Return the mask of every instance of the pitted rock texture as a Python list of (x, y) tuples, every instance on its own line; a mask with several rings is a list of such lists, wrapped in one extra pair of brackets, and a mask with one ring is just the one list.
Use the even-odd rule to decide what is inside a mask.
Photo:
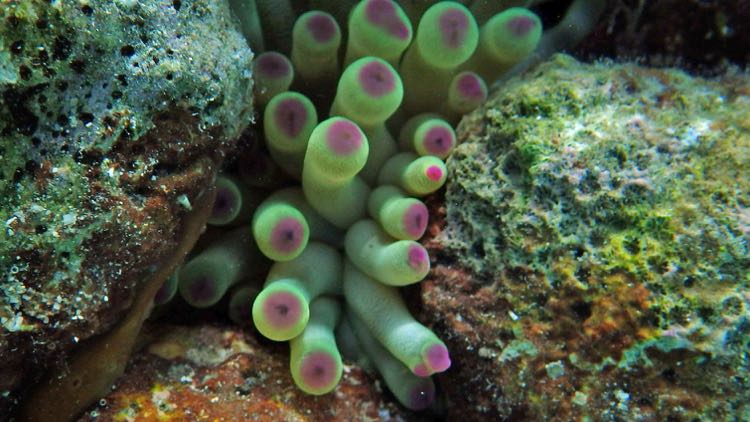
[(29, 383), (52, 362), (62, 360), (72, 347), (112, 326), (128, 307), (140, 283), (175, 243), (174, 235), (193, 198), (209, 184), (220, 162), (252, 118), (251, 53), (225, 3), (205, 0), (82, 2), (78, 1), (0, 0), (0, 221), (0, 312), (1, 408), (7, 408), (22, 378)]
[(566, 56), (558, 56), (521, 77), (509, 81), (480, 109), (466, 117), (459, 128), (461, 143), (448, 161), (449, 177), (444, 206), (435, 212), (429, 245), (436, 262), (422, 289), (425, 304), (421, 314), (448, 344), (455, 364), (437, 379), (446, 392), (449, 418), (477, 420), (642, 420), (747, 419), (750, 375), (746, 354), (750, 331), (750, 218), (750, 77), (736, 70), (711, 80), (692, 77), (680, 71), (610, 63), (583, 65)]

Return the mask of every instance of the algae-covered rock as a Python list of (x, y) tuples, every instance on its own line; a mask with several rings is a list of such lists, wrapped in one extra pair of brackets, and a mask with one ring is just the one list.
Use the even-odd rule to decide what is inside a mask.
[(0, 321), (2, 325), (0, 387), (6, 399), (23, 374), (29, 382), (52, 358), (63, 359), (65, 351), (111, 326), (129, 305), (139, 283), (175, 244), (174, 233), (196, 195), (210, 183), (221, 159), (251, 120), (252, 106), (251, 54), (225, 2), (203, 0), (94, 2), (67, 0), (0, 0), (0, 225)]
[(630, 64), (583, 65), (566, 56), (559, 56), (524, 76), (507, 82), (484, 107), (466, 118), (460, 128), (462, 143), (450, 158), (443, 231), (430, 242), (440, 260), (423, 292), (427, 305), (423, 316), (434, 321), (457, 358), (456, 371), (442, 377), (455, 416), (489, 419), (500, 418), (571, 420), (587, 417), (596, 420), (690, 420), (695, 417), (721, 421), (734, 413), (750, 417), (750, 374), (746, 355), (750, 337), (750, 142), (750, 76), (732, 73), (713, 80), (695, 78), (676, 70), (649, 69)]

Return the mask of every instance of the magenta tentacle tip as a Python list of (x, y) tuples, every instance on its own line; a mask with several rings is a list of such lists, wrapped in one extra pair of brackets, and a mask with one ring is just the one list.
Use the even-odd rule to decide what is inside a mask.
[(366, 64), (360, 69), (358, 77), (359, 82), (363, 90), (368, 94), (374, 97), (381, 97), (390, 94), (396, 87), (396, 83), (394, 75), (391, 69), (384, 63), (377, 61), (373, 61)]
[(370, 0), (366, 6), (365, 13), (368, 20), (374, 25), (382, 28), (387, 32), (394, 37), (404, 40), (408, 39), (411, 35), (411, 31), (398, 15), (394, 3), (390, 0)]
[(323, 389), (329, 386), (337, 377), (337, 363), (329, 353), (321, 351), (310, 353), (304, 357), (300, 372), (305, 384), (312, 389)]
[(458, 88), (461, 93), (464, 97), (475, 99), (482, 99), (486, 96), (486, 92), (480, 80), (476, 74), (470, 73), (465, 73), (459, 77), (458, 84)]
[(236, 194), (231, 190), (225, 186), (217, 186), (216, 195), (211, 214), (212, 218), (220, 218), (232, 212), (236, 204)]
[(293, 326), (299, 322), (302, 315), (302, 307), (298, 297), (292, 293), (284, 292), (274, 292), (267, 298), (263, 304), (263, 313), (267, 322), (277, 329), (286, 329)]
[(423, 410), (430, 406), (435, 401), (435, 388), (433, 382), (425, 382), (414, 386), (409, 395), (409, 408), (413, 410)]
[(430, 129), (429, 129), (426, 135), (424, 144), (426, 149), (428, 152), (437, 156), (442, 156), (448, 153), (453, 146), (454, 141), (452, 131), (445, 127), (435, 127)]
[(464, 44), (469, 28), (469, 19), (465, 13), (458, 9), (448, 9), (442, 13), (439, 19), (439, 25), (445, 46), (452, 48), (458, 48)]
[(352, 154), (362, 146), (363, 140), (362, 132), (356, 124), (347, 120), (339, 120), (331, 124), (326, 133), (326, 141), (331, 150), (337, 154), (343, 156)]
[(436, 344), (431, 346), (428, 350), (426, 355), (427, 361), (428, 366), (431, 368), (433, 373), (442, 372), (448, 369), (451, 365), (451, 361), (447, 347), (442, 344)]
[(417, 376), (420, 377), (428, 377), (433, 374), (432, 373), (427, 367), (427, 366), (421, 363), (417, 365), (413, 368), (412, 369), (412, 373)]
[(443, 170), (440, 167), (432, 165), (434, 166), (430, 166), (425, 170), (425, 174), (429, 180), (437, 182), (441, 180), (444, 176)]
[(428, 211), (426, 206), (422, 203), (415, 203), (409, 207), (403, 217), (403, 221), (404, 227), (408, 234), (416, 238), (421, 237), (426, 229), (428, 218)]
[(202, 277), (199, 279), (195, 280), (190, 283), (189, 287), (189, 291), (190, 297), (193, 301), (198, 302), (205, 301), (212, 297), (216, 294), (216, 283), (213, 279), (206, 277)]
[(283, 133), (290, 138), (293, 138), (299, 135), (300, 131), (303, 129), (308, 118), (308, 112), (304, 105), (298, 99), (290, 98), (280, 102), (275, 110), (274, 120)]
[(506, 24), (508, 29), (511, 33), (517, 37), (522, 37), (525, 35), (535, 27), (537, 23), (535, 20), (528, 16), (518, 16), (509, 20)]
[(288, 59), (281, 54), (273, 52), (268, 52), (258, 56), (256, 59), (256, 68), (258, 72), (265, 76), (272, 78), (281, 78), (287, 76), (292, 71)]
[(307, 28), (314, 39), (320, 43), (325, 43), (330, 41), (336, 33), (336, 25), (330, 16), (322, 14), (317, 14), (309, 18), (306, 24)]
[(409, 247), (408, 254), (408, 262), (410, 266), (416, 270), (422, 270), (429, 265), (429, 257), (424, 247), (418, 244), (416, 244)]
[(273, 248), (278, 251), (284, 253), (291, 253), (299, 248), (305, 237), (305, 229), (298, 219), (291, 217), (290, 217), (279, 220), (272, 231), (270, 241)]

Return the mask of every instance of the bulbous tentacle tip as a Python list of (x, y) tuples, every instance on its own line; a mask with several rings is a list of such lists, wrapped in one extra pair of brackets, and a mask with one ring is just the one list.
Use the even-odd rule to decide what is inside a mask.
[(445, 372), (451, 365), (451, 361), (447, 347), (442, 344), (436, 344), (431, 346), (427, 349), (426, 358), (427, 364), (431, 369), (433, 373)]
[(366, 58), (366, 63), (359, 69), (358, 76), (358, 80), (361, 88), (364, 92), (373, 97), (381, 97), (392, 93), (397, 89), (397, 85), (396, 81), (398, 76), (392, 67), (383, 61), (373, 58)]
[(342, 365), (340, 359), (337, 359), (326, 351), (317, 351), (306, 355), (302, 359), (299, 370), (299, 376), (296, 380), (302, 389), (309, 393), (318, 395), (328, 393), (337, 385), (342, 373)]
[(408, 262), (410, 267), (414, 269), (416, 272), (423, 273), (429, 270), (430, 263), (428, 254), (425, 248), (421, 244), (415, 243), (409, 247), (407, 256)]
[(263, 311), (267, 322), (274, 327), (284, 328), (298, 323), (302, 315), (302, 307), (300, 303), (293, 294), (283, 292), (279, 292), (270, 296), (263, 304)]
[(307, 237), (307, 231), (302, 221), (297, 218), (291, 217), (286, 217), (277, 221), (271, 232), (269, 242), (271, 246), (275, 251), (284, 255), (294, 255), (303, 247), (306, 242)]
[(216, 295), (216, 283), (211, 277), (199, 277), (190, 282), (187, 288), (188, 293), (187, 298), (188, 302), (196, 304), (195, 306), (208, 301)]
[(413, 374), (419, 377), (428, 377), (433, 374), (432, 373), (425, 364), (421, 363), (415, 366), (411, 369)]
[(289, 261), (300, 255), (308, 244), (310, 232), (309, 226), (303, 214), (292, 205), (281, 202), (267, 201), (256, 211), (253, 222), (253, 235), (260, 251), (267, 257), (275, 261)]
[(383, 29), (388, 35), (401, 40), (409, 40), (412, 35), (412, 30), (407, 19), (398, 13), (398, 10), (394, 2), (390, 0), (367, 0), (366, 2), (364, 15), (368, 23), (372, 25)]
[(409, 393), (408, 402), (403, 404), (412, 410), (423, 410), (429, 407), (434, 403), (436, 394), (434, 383), (429, 379), (424, 379), (424, 381), (416, 384)]
[(326, 43), (331, 42), (338, 34), (340, 37), (340, 29), (334, 18), (329, 14), (318, 11), (312, 11), (305, 22), (305, 27), (314, 40), (319, 43)]
[(476, 73), (467, 71), (461, 73), (456, 77), (457, 91), (463, 98), (479, 101), (484, 101), (488, 95), (488, 90), (485, 82)]
[(441, 182), (445, 178), (445, 174), (444, 170), (441, 166), (433, 165), (429, 165), (425, 170), (425, 175), (430, 181), (437, 182)]
[(405, 232), (413, 238), (416, 239), (420, 238), (424, 233), (426, 229), (428, 221), (428, 210), (425, 204), (421, 202), (414, 202), (407, 210), (403, 217), (403, 221)]
[(524, 36), (534, 29), (537, 25), (541, 25), (539, 19), (529, 15), (524, 14), (520, 14), (517, 16), (515, 16), (508, 20), (506, 24), (506, 27), (509, 33), (519, 38)]
[(451, 361), (447, 347), (438, 341), (424, 347), (422, 354), (422, 362), (416, 365), (412, 369), (412, 373), (419, 377), (427, 377), (434, 374), (446, 371), (451, 365)]
[(285, 341), (294, 338), (303, 331), (309, 319), (309, 308), (307, 302), (297, 293), (283, 287), (271, 287), (265, 289), (259, 294), (254, 303), (252, 312), (255, 325), (259, 332), (267, 338), (277, 341)]
[(446, 158), (453, 148), (456, 142), (455, 132), (450, 127), (441, 125), (437, 125), (427, 130), (422, 141), (422, 145), (424, 146), (424, 151), (431, 155), (437, 156), (441, 158)]
[[(443, 43), (446, 47), (456, 49), (463, 45), (469, 32), (472, 28), (472, 20), (467, 10), (456, 7), (451, 7), (444, 10), (439, 14), (438, 21), (439, 30)], [(474, 26), (474, 32), (476, 32), (476, 23)]]
[(239, 208), (241, 202), (239, 190), (235, 187), (230, 186), (222, 183), (217, 183), (216, 190), (216, 196), (208, 223), (211, 224), (219, 224), (225, 220), (232, 218), (233, 216)]
[(365, 141), (363, 131), (353, 122), (346, 119), (338, 119), (331, 123), (326, 132), (326, 142), (332, 152), (341, 156), (346, 156), (351, 154), (360, 149)]
[(295, 138), (300, 135), (306, 124), (309, 120), (309, 109), (312, 108), (312, 104), (306, 104), (297, 98), (282, 98), (277, 106), (273, 102), (269, 104), (269, 108), (274, 105), (273, 112), (273, 121), (280, 132), (289, 138)]
[(288, 58), (282, 54), (275, 52), (266, 52), (259, 55), (255, 59), (255, 70), (260, 76), (271, 79), (281, 79), (289, 76), (293, 71), (292, 65)]

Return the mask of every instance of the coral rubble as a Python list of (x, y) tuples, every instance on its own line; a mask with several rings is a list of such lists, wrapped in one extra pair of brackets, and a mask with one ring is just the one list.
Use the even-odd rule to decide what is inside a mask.
[(312, 396), (299, 389), (288, 375), (289, 369), (287, 362), (277, 357), (282, 351), (258, 344), (255, 337), (236, 327), (216, 327), (205, 325), (193, 327), (157, 325), (150, 328), (151, 336), (158, 335), (159, 339), (148, 346), (147, 351), (133, 356), (129, 372), (118, 384), (117, 390), (103, 398), (95, 408), (82, 417), (80, 421), (117, 420), (200, 420), (305, 421), (355, 420), (360, 421), (393, 420), (426, 421), (430, 419), (404, 409), (383, 395), (359, 367), (347, 365), (336, 393), (323, 396)]

